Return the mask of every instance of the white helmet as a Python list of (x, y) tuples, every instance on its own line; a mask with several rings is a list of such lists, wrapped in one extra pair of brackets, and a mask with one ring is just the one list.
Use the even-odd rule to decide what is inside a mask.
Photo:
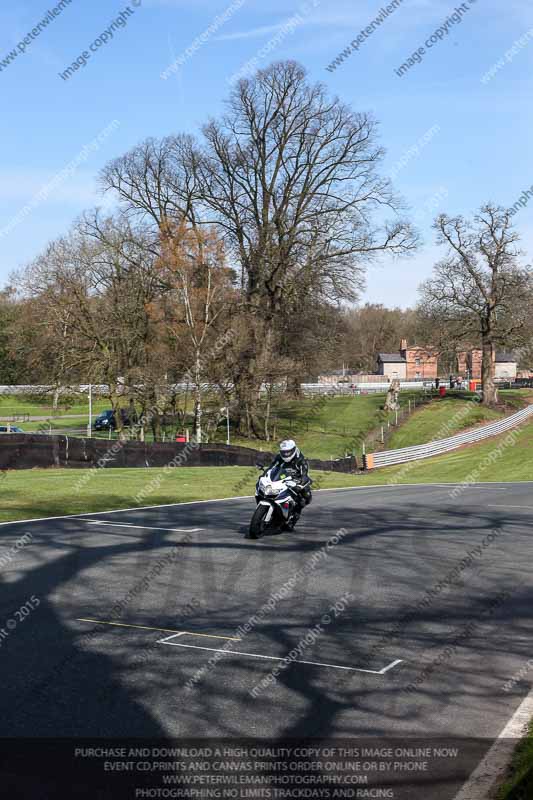
[(296, 445), (295, 441), (291, 439), (282, 441), (279, 448), (281, 457), (284, 462), (290, 462), (296, 455), (296, 457), (300, 455), (300, 452)]

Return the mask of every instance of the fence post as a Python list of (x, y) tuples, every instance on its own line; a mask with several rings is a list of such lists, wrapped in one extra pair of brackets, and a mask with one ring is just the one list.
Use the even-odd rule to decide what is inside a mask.
[(385, 427), (381, 426), (381, 442), (383, 445), (384, 441), (384, 428)]

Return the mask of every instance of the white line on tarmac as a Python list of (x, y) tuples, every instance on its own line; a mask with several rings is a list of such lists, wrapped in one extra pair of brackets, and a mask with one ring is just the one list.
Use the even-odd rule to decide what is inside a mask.
[(135, 529), (165, 531), (188, 533), (196, 532), (204, 530), (203, 528), (195, 528), (181, 529), (161, 527), (153, 527), (137, 525), (133, 523), (118, 523), (101, 520), (94, 520), (80, 519), (80, 522), (84, 522), (88, 524), (106, 526), (123, 527)]
[(89, 618), (76, 618), (76, 621), (86, 622), (95, 624), (112, 626), (124, 628), (131, 628), (155, 631), (160, 632), (174, 633), (173, 639), (183, 635), (188, 635), (206, 638), (212, 638), (235, 641), (241, 641), (240, 638), (217, 635), (194, 632), (182, 631), (176, 631), (173, 629), (166, 629), (149, 626), (135, 624), (119, 623), (111, 621), (96, 620)]
[[(228, 655), (237, 655), (268, 660), (280, 661), (284, 661), (284, 658), (263, 655), (237, 651), (205, 647), (196, 645), (190, 645), (169, 641), (177, 636), (172, 636), (158, 641), (158, 643), (185, 648), (205, 650), (213, 652), (219, 652)], [(302, 660), (294, 660), (289, 663), (303, 664), (342, 670), (360, 672), (378, 675), (383, 675), (403, 660), (397, 659), (379, 671), (317, 662)]]
[(1, 522), (0, 526), (52, 521), (53, 520), (69, 519), (83, 521), (83, 518), (89, 516), (96, 516), (102, 514), (123, 513), (127, 512), (140, 511), (171, 507), (186, 506), (193, 504), (200, 504), (245, 499), (251, 499), (253, 495), (242, 496), (204, 500), (190, 501), (170, 503), (140, 507), (135, 507), (118, 509), (95, 512), (88, 512), (80, 514), (71, 514), (21, 520), (17, 520), (10, 522)]
[[(231, 497), (170, 503), (140, 507), (135, 507), (95, 512), (88, 512), (80, 514), (74, 514), (60, 515), (38, 518), (0, 522), (0, 526), (34, 523), (65, 519), (81, 519), (87, 516), (95, 516), (101, 514), (122, 513), (172, 507), (186, 506), (194, 504), (203, 504), (254, 498), (253, 495)], [(419, 488), (435, 486), (445, 487), (464, 486), (463, 483), (452, 482), (448, 483), (384, 484), (379, 484), (364, 486), (340, 487), (324, 489), (315, 489), (314, 492), (363, 491), (371, 489), (390, 489)], [(482, 484), (468, 484), (468, 488), (505, 488), (533, 483), (533, 481), (493, 482), (488, 481)]]
[(504, 779), (512, 756), (518, 741), (525, 733), (533, 715), (533, 690), (525, 698), (507, 724), (500, 733), (493, 745), (467, 781), (456, 795), (454, 800), (485, 800), (492, 795), (491, 790)]

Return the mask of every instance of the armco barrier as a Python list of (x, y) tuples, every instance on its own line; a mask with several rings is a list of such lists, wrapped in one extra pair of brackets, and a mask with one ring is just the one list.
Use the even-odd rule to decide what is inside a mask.
[[(252, 466), (257, 462), (266, 464), (274, 458), (274, 454), (255, 449), (221, 444), (203, 444), (199, 446), (172, 442), (162, 443), (125, 442), (73, 437), (62, 435), (49, 436), (41, 434), (1, 434), (0, 439), (0, 470), (60, 467), (74, 468), (101, 467), (163, 467), (170, 464), (174, 466)], [(310, 466), (315, 469), (339, 472), (354, 472), (357, 466), (355, 458), (345, 458), (331, 461), (310, 460)]]
[(496, 422), (485, 425), (478, 428), (443, 439), (420, 445), (412, 446), (399, 449), (368, 454), (364, 456), (364, 469), (372, 469), (385, 466), (400, 464), (441, 454), (455, 449), (463, 445), (473, 443), (505, 432), (521, 424), (533, 415), (533, 404), (516, 413)]
[[(351, 383), (308, 383), (300, 385), (301, 390), (304, 395), (346, 395), (353, 396), (354, 389)], [(390, 382), (386, 380), (379, 382), (362, 382), (354, 381), (353, 386), (360, 393), (386, 393), (390, 387)], [(434, 381), (413, 380), (409, 381), (400, 381), (400, 388), (404, 390), (421, 391), (431, 389), (434, 385)]]

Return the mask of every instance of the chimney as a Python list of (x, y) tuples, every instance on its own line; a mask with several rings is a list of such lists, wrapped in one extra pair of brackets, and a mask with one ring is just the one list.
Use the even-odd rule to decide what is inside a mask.
[(400, 343), (400, 352), (401, 354), (405, 353), (405, 352), (407, 348), (407, 341), (406, 339), (402, 339)]

